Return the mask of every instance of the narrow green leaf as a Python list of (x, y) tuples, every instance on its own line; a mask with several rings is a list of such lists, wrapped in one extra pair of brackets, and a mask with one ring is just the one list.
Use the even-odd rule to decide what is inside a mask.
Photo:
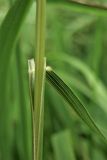
[(0, 29), (0, 51), (1, 49), (0, 59), (2, 63), (0, 65), (0, 74), (5, 72), (7, 69), (6, 67), (8, 63), (9, 63), (11, 58), (10, 54), (13, 50), (13, 48), (16, 42), (21, 26), (31, 4), (32, 0), (19, 0), (19, 1), (17, 0), (16, 2), (11, 9), (10, 9), (3, 22)]
[(33, 155), (33, 159), (34, 157), (34, 156), (35, 150), (34, 152), (35, 146), (35, 140), (34, 142), (35, 138), (35, 123), (34, 119), (35, 121), (34, 116), (34, 88), (35, 74), (35, 66), (34, 59), (30, 59), (29, 61), (28, 59), (28, 66), (29, 80), (29, 85), (30, 99), (31, 112), (32, 122), (32, 143), (33, 153), (32, 151)]
[[(107, 113), (107, 109), (106, 105), (107, 101), (106, 94), (107, 96), (107, 91), (106, 87), (100, 79), (95, 74), (90, 68), (89, 66), (88, 66), (83, 62), (77, 58), (76, 58), (72, 56), (68, 56), (67, 54), (63, 54), (62, 52), (62, 55), (59, 60), (63, 61), (61, 62), (66, 62), (77, 71), (79, 71), (83, 76), (88, 84), (90, 88), (89, 87), (89, 91), (91, 87), (91, 90), (90, 94), (88, 90), (87, 89), (87, 93), (89, 93), (89, 96), (88, 97), (101, 107), (104, 111), (106, 113)], [(59, 58), (54, 56), (54, 60), (58, 59)], [(61, 74), (63, 75), (67, 77), (66, 73), (63, 73), (65, 74)], [(79, 90), (79, 88), (77, 84), (76, 88)], [(93, 92), (95, 96), (96, 95), (97, 96), (93, 97)], [(62, 72), (64, 71), (59, 71)], [(85, 92), (84, 93), (87, 95)]]
[(29, 108), (27, 104), (28, 104), (27, 97), (28, 99), (28, 94), (26, 92), (28, 91), (27, 88), (25, 81), (25, 79), (23, 67), (23, 56), (20, 50), (20, 42), (17, 46), (16, 55), (16, 63), (17, 71), (16, 69), (17, 74), (18, 84), (18, 89), (19, 93), (17, 99), (19, 96), (19, 103), (20, 109), (19, 107), (20, 113), (19, 111), (20, 115), (20, 130), (21, 136), (20, 138), (22, 142), (23, 154), (23, 159), (30, 160), (28, 159), (32, 159), (31, 147), (30, 142), (31, 144), (31, 129), (30, 122), (31, 124), (30, 117), (31, 119), (30, 115)]
[(12, 158), (10, 158), (11, 150), (9, 143), (9, 136), (10, 138), (9, 131), (11, 129), (9, 129), (11, 125), (8, 118), (9, 118), (9, 107), (10, 107), (7, 100), (7, 95), (8, 81), (9, 69), (10, 61), (12, 56), (12, 52), (16, 42), (20, 30), (24, 19), (31, 5), (32, 0), (17, 0), (12, 7), (8, 12), (0, 28), (0, 78), (1, 76), (0, 81), (0, 124), (1, 128), (0, 135), (0, 158), (3, 160), (8, 160)]
[(46, 76), (48, 80), (53, 86), (61, 95), (75, 111), (84, 122), (94, 131), (101, 137), (105, 140), (107, 141), (107, 140), (105, 136), (96, 124), (91, 116), (87, 110), (77, 97), (73, 92), (62, 80), (50, 67), (47, 67), (46, 70)]
[(62, 1), (60, 0), (55, 3), (55, 0), (54, 2), (52, 1), (51, 5), (61, 6), (63, 4), (67, 9), (71, 9), (73, 11), (84, 13), (88, 13), (100, 16), (105, 16), (103, 17), (107, 16), (107, 7), (104, 6), (91, 4), (81, 3), (74, 1), (64, 0)]

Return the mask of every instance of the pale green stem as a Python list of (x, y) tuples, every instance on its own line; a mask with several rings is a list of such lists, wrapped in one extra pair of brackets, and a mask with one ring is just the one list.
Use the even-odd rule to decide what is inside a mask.
[(44, 58), (45, 52), (45, 32), (46, 14), (46, 0), (37, 0), (36, 15), (36, 49), (35, 62), (36, 60), (35, 69), (35, 76), (34, 93), (34, 160), (41, 160), (42, 158), (42, 152), (43, 142), (42, 144), (43, 138), (43, 113), (44, 107), (43, 109), (44, 93), (44, 84), (45, 66), (45, 62)]

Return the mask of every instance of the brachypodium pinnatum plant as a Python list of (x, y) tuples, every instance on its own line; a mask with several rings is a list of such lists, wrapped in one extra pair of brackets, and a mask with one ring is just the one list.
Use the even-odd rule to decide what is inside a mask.
[[(107, 119), (107, 102), (106, 98), (107, 94), (107, 90), (102, 80), (100, 80), (100, 70), (101, 58), (105, 60), (101, 53), (105, 52), (100, 42), (106, 42), (106, 38), (103, 38), (103, 32), (105, 23), (102, 18), (107, 16), (107, 8), (104, 6), (94, 4), (80, 3), (76, 1), (60, 0), (53, 1), (51, 0), (36, 0), (36, 8), (34, 0), (18, 0), (12, 1), (8, 0), (7, 11), (4, 15), (0, 14), (0, 97), (0, 160), (32, 160), (48, 160), (52, 159), (59, 160), (74, 160), (79, 159), (82, 155), (83, 160), (90, 159), (96, 160), (97, 155), (101, 152), (100, 159), (105, 160), (103, 154), (107, 155), (106, 149), (107, 139), (105, 123)], [(29, 97), (28, 84), (28, 78), (25, 73), (25, 66), (27, 66), (27, 60), (30, 56), (35, 58), (28, 60), (29, 74), (29, 81), (30, 95)], [(84, 51), (80, 38), (78, 37), (84, 36), (84, 42), (88, 49)], [(82, 60), (82, 52), (88, 55), (87, 64)], [(73, 39), (76, 35), (76, 40), (77, 46), (73, 48)], [(35, 7), (36, 9), (36, 25), (31, 18), (35, 16)], [(73, 52), (80, 56), (80, 59), (73, 55), (71, 57), (71, 52)], [(83, 124), (83, 129), (80, 119), (84, 121), (88, 128)], [(90, 41), (87, 37), (84, 32), (91, 36)], [(94, 151), (89, 150), (90, 142)], [(105, 119), (100, 117), (100, 112), (104, 115)], [(94, 29), (89, 30), (90, 26), (92, 27), (94, 23)], [(32, 30), (36, 27), (36, 32), (35, 36), (33, 35), (35, 31)], [(92, 43), (93, 40), (94, 42), (90, 47), (88, 43)], [(29, 106), (29, 99), (31, 107), (31, 113)], [(33, 36), (36, 37), (36, 44), (34, 39)], [(71, 40), (72, 45), (68, 46)], [(31, 17), (27, 17), (28, 12)], [(54, 44), (50, 40), (52, 37)], [(46, 140), (47, 136), (48, 138), (49, 144)], [(78, 146), (78, 141), (80, 141), (80, 146)], [(1, 0), (0, 4), (5, 3)], [(91, 128), (94, 132), (87, 129)], [(49, 37), (49, 43), (46, 42)], [(63, 145), (66, 138), (65, 143), (66, 147)], [(85, 32), (84, 28), (88, 28)], [(93, 30), (94, 34), (90, 34)], [(55, 88), (56, 92), (51, 88)], [(79, 147), (82, 151), (78, 151)], [(96, 118), (95, 113), (96, 113), (98, 118)], [(63, 18), (60, 17), (61, 13)], [(79, 15), (76, 13), (82, 13)], [(89, 154), (91, 151), (91, 157)], [(76, 90), (76, 95), (74, 90)], [(103, 141), (99, 138), (101, 137)], [(49, 151), (47, 155), (47, 150)]]

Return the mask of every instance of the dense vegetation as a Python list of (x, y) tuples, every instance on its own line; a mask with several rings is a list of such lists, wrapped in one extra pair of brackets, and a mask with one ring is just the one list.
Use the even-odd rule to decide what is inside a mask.
[[(106, 5), (106, 0), (101, 1), (99, 0), (92, 1), (84, 0), (79, 2), (88, 3), (85, 6), (80, 5), (70, 2), (58, 0), (56, 1), (47, 0), (46, 9), (46, 45), (45, 53), (47, 65), (52, 67), (53, 69), (66, 84), (72, 89), (73, 93), (77, 96), (88, 111), (95, 123), (106, 138), (107, 132), (107, 77), (106, 73), (107, 63), (107, 52), (106, 54), (107, 46), (107, 25), (106, 18), (107, 14)], [(0, 160), (32, 160), (32, 116), (30, 104), (29, 84), (28, 65), (28, 59), (35, 58), (35, 25), (35, 13), (36, 3), (32, 0), (0, 0), (0, 26), (1, 24), (0, 33)], [(44, 132), (43, 155), (43, 160), (106, 160), (107, 156), (107, 145), (100, 136), (91, 130), (81, 119), (82, 118), (85, 122), (85, 114), (78, 116), (81, 112), (81, 107), (77, 114), (64, 100), (64, 95), (62, 98), (46, 79), (44, 105), (44, 127), (43, 134)], [(95, 5), (90, 7), (89, 3)], [(62, 92), (67, 93), (62, 90)]]

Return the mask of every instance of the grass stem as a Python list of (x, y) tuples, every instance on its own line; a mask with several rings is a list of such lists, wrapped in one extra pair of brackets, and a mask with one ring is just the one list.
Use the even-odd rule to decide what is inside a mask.
[(45, 57), (44, 59), (45, 51), (45, 33), (46, 15), (46, 0), (37, 0), (36, 17), (36, 49), (35, 62), (36, 60), (35, 69), (35, 76), (34, 93), (34, 160), (40, 160), (42, 159), (42, 155), (43, 139), (43, 121), (44, 109), (43, 105), (44, 101), (44, 91), (45, 73)]

